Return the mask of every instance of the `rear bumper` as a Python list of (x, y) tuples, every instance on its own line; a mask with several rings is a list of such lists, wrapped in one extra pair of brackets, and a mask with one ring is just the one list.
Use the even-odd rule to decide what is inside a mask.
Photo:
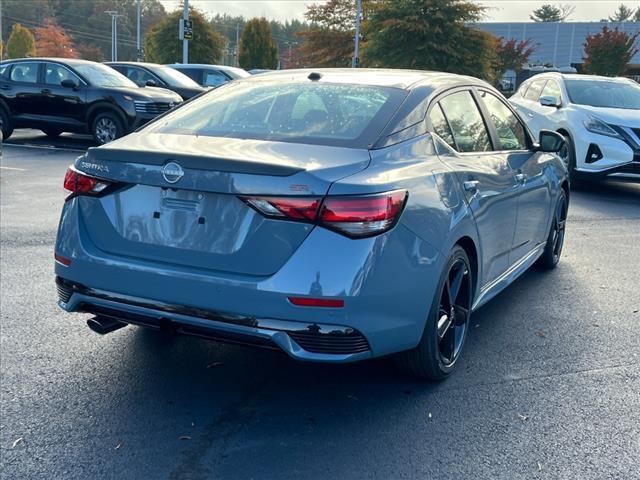
[(236, 315), (229, 315), (177, 305), (170, 305), (159, 302), (93, 289), (56, 277), (56, 282), (59, 294), (59, 306), (67, 311), (86, 312), (97, 316), (112, 318), (123, 322), (160, 330), (167, 330), (177, 333), (207, 338), (223, 342), (255, 346), (272, 349), (279, 349), (299, 360), (339, 363), (361, 360), (371, 357), (371, 350), (367, 341), (361, 333), (349, 327), (323, 324), (296, 322)]
[[(156, 262), (106, 253), (93, 243), (78, 216), (77, 198), (64, 205), (55, 253), (71, 260), (71, 265), (55, 264), (55, 274), (72, 285), (69, 297), (59, 305), (67, 311), (86, 311), (99, 315), (95, 307), (114, 309), (112, 315), (129, 323), (139, 323), (158, 328), (167, 323), (179, 332), (225, 340), (224, 336), (241, 335), (244, 343), (264, 343), (282, 350), (297, 359), (330, 362), (345, 362), (390, 354), (415, 347), (420, 340), (442, 268), (443, 255), (400, 224), (390, 231), (377, 237), (353, 240), (319, 227), (313, 229), (282, 267), (275, 274), (264, 276), (241, 275), (163, 262)], [(320, 308), (297, 306), (287, 301), (289, 296), (335, 298), (344, 300), (344, 308)], [(344, 343), (352, 349), (337, 351), (337, 346)], [(323, 336), (325, 332), (334, 332), (331, 338)], [(144, 321), (133, 315), (144, 315)]]

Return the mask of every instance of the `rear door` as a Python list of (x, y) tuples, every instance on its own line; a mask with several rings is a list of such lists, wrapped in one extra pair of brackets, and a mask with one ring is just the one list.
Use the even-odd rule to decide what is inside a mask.
[(477, 89), (486, 116), (489, 120), (497, 155), (503, 157), (514, 173), (518, 185), (517, 218), (509, 264), (513, 264), (525, 256), (546, 239), (551, 198), (551, 193), (546, 173), (546, 163), (544, 155), (532, 152), (532, 142), (519, 118), (503, 100), (489, 90)]
[(39, 82), (40, 68), (40, 62), (18, 62), (14, 64), (10, 71), (8, 80), (5, 84), (7, 88), (3, 89), (3, 94), (6, 95), (8, 105), (13, 115), (19, 117), (32, 119), (42, 112), (43, 104), (43, 99)]
[(461, 89), (443, 96), (430, 108), (429, 117), (433, 130), (437, 134), (453, 149), (451, 153), (442, 157), (455, 171), (465, 191), (466, 200), (474, 215), (480, 240), (483, 278), (483, 285), (495, 279), (509, 268), (509, 255), (511, 250), (516, 221), (518, 187), (512, 170), (505, 156), (494, 152), (490, 133), (470, 89)]
[(546, 79), (540, 78), (541, 79), (532, 80), (522, 97), (518, 98), (514, 103), (516, 110), (521, 116), (535, 135), (536, 137), (539, 132), (534, 132), (533, 129), (534, 125), (538, 124), (540, 120), (536, 120), (538, 100), (546, 82)]

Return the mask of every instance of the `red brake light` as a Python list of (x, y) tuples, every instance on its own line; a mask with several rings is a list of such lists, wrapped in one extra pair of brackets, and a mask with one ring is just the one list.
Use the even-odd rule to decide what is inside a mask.
[(406, 202), (407, 192), (403, 190), (366, 196), (351, 197), (347, 196), (341, 197), (327, 197), (323, 203), (319, 216), (319, 223), (331, 229), (336, 230), (348, 236), (355, 237), (365, 237), (379, 234), (392, 228), (397, 222)]
[(404, 189), (385, 193), (362, 196), (328, 196), (322, 202), (320, 198), (298, 197), (241, 197), (241, 199), (257, 211), (267, 217), (279, 219), (300, 221), (317, 224), (354, 238), (361, 238), (380, 234), (390, 229), (396, 224), (405, 205), (408, 194)]
[(277, 218), (281, 218), (293, 220), (315, 222), (320, 204), (320, 199), (316, 198), (298, 197), (245, 197), (241, 199), (260, 213), (268, 217)]
[(66, 173), (64, 181), (64, 189), (70, 193), (69, 198), (73, 196), (85, 194), (96, 194), (102, 192), (106, 187), (110, 185), (110, 182), (86, 175), (78, 171), (72, 166), (70, 166)]

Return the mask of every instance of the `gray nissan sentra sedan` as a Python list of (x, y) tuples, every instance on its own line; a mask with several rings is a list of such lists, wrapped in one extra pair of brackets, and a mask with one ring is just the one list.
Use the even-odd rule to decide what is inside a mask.
[(89, 327), (104, 335), (130, 323), (160, 330), (282, 350), (295, 359), (324, 362), (346, 362), (393, 354), (406, 371), (421, 378), (442, 379), (453, 371), (463, 347), (472, 312), (505, 288), (536, 262), (544, 268), (555, 268), (562, 250), (569, 196), (566, 168), (556, 154), (565, 140), (555, 132), (543, 131), (535, 141), (504, 98), (490, 85), (474, 78), (434, 72), (379, 70), (319, 70), (274, 72), (232, 82), (174, 110), (140, 130), (104, 146), (90, 149), (69, 168), (63, 184), (69, 192), (62, 213), (55, 249), (55, 269), (60, 306), (68, 312), (90, 312)]

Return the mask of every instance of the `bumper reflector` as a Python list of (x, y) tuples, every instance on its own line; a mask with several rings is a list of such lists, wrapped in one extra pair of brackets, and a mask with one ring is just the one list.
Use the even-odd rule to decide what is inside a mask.
[(292, 304), (297, 306), (312, 307), (336, 308), (340, 308), (344, 307), (344, 300), (338, 299), (315, 298), (303, 297), (288, 297), (288, 299)]
[(68, 258), (62, 256), (56, 253), (54, 253), (54, 258), (56, 262), (64, 266), (70, 266), (72, 262), (72, 260)]

